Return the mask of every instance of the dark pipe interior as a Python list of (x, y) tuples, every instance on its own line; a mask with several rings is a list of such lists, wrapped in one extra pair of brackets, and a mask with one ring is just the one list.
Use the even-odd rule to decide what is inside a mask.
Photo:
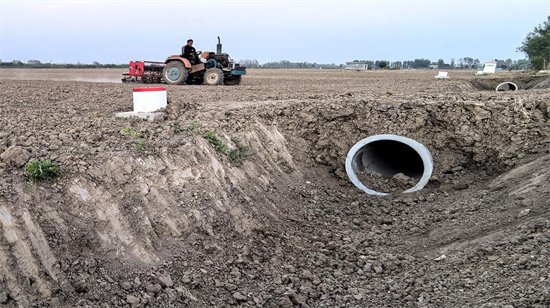
[(498, 90), (499, 91), (516, 91), (517, 89), (517, 87), (512, 83), (507, 83), (505, 84), (500, 86)]
[(424, 170), (423, 162), (420, 155), (412, 148), (404, 143), (390, 140), (381, 140), (370, 143), (366, 145), (358, 151), (354, 158), (354, 166), (356, 172), (368, 171), (372, 172), (376, 172), (387, 177), (392, 177), (399, 172), (411, 177), (418, 179), (422, 177)]

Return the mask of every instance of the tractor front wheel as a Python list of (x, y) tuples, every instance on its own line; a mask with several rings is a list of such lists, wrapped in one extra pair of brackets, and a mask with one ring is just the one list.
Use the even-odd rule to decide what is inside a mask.
[(217, 68), (211, 68), (206, 71), (204, 75), (204, 84), (207, 85), (219, 85), (223, 84), (224, 80), (224, 76), (222, 70), (221, 70)]
[(186, 82), (188, 75), (188, 70), (185, 68), (183, 63), (179, 61), (173, 61), (168, 63), (167, 63), (163, 70), (163, 79), (167, 84), (176, 85), (184, 84)]

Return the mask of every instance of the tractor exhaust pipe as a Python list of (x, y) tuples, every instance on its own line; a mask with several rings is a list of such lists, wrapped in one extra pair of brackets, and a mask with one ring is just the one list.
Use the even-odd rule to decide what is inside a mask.
[(353, 146), (348, 153), (345, 166), (347, 175), (354, 185), (368, 194), (377, 195), (387, 195), (387, 193), (376, 191), (365, 186), (358, 177), (358, 172), (375, 172), (387, 177), (392, 177), (399, 173), (405, 174), (407, 176), (416, 179), (416, 184), (412, 187), (402, 192), (409, 193), (421, 190), (428, 182), (431, 176), (433, 169), (433, 160), (430, 152), (425, 146), (414, 140), (402, 136), (386, 134), (388, 135), (377, 135), (371, 136), (360, 141)]
[(220, 41), (220, 37), (218, 35), (217, 39), (218, 37), (218, 42), (216, 52), (217, 55), (221, 55), (222, 53), (222, 45)]

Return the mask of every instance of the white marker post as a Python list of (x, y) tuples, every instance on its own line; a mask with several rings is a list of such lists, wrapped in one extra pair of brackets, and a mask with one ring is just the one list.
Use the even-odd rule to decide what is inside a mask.
[(167, 107), (167, 92), (165, 87), (160, 88), (139, 88), (133, 89), (133, 104), (134, 110), (131, 112), (124, 112), (116, 113), (115, 117), (127, 118), (132, 117), (137, 117), (146, 119), (153, 122), (156, 117), (162, 116), (166, 113), (160, 112), (153, 112), (159, 109)]
[(447, 71), (439, 71), (439, 74), (434, 78), (441, 79), (447, 79), (449, 78), (448, 73)]
[(133, 98), (134, 112), (153, 112), (159, 109), (167, 107), (167, 93), (165, 87), (160, 87), (158, 88), (139, 88), (133, 89)]

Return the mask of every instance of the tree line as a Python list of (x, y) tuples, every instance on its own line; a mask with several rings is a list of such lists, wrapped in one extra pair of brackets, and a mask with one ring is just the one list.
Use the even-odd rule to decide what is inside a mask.
[(8, 62), (3, 62), (0, 59), (0, 67), (9, 68), (127, 68), (128, 64), (117, 64), (111, 63), (105, 64), (101, 64), (95, 60), (92, 64), (83, 64), (79, 62), (75, 64), (69, 63), (43, 63), (38, 60), (31, 59), (24, 63), (19, 60), (15, 60)]
[[(355, 60), (351, 62), (367, 63), (369, 68), (409, 69), (427, 69), (431, 68), (436, 69), (475, 69), (483, 67), (484, 64), (478, 59), (474, 59), (470, 57), (464, 57), (457, 60), (454, 58), (448, 63), (441, 59), (436, 62), (424, 58), (404, 61), (373, 60)], [(494, 59), (497, 64), (497, 68), (508, 69), (529, 69), (529, 61), (524, 59), (522, 60), (515, 60), (509, 59), (505, 60), (501, 59)]]
[(323, 64), (307, 62), (308, 61), (300, 62), (292, 62), (287, 60), (273, 61), (267, 62), (262, 64), (255, 59), (242, 59), (237, 61), (238, 65), (244, 66), (248, 68), (258, 68), (281, 69), (320, 69), (318, 68), (327, 69), (333, 69), (342, 68), (345, 66), (342, 64), (337, 64), (333, 63), (329, 64)]
[[(432, 68), (443, 69), (473, 69), (482, 68), (484, 64), (479, 59), (475, 59), (471, 57), (463, 57), (465, 58), (453, 59), (448, 63), (441, 59), (436, 62), (425, 58), (403, 61), (373, 60), (354, 60), (351, 62), (358, 62), (368, 64), (369, 69), (378, 68), (401, 69), (428, 69)], [(292, 62), (287, 60), (273, 61), (262, 64), (256, 60), (245, 59), (237, 61), (239, 64), (248, 68), (290, 69), (334, 69), (343, 68), (345, 64), (322, 64), (306, 62)], [(529, 69), (529, 61), (525, 59), (519, 60), (505, 59), (494, 59), (497, 64), (497, 68), (506, 69)]]

